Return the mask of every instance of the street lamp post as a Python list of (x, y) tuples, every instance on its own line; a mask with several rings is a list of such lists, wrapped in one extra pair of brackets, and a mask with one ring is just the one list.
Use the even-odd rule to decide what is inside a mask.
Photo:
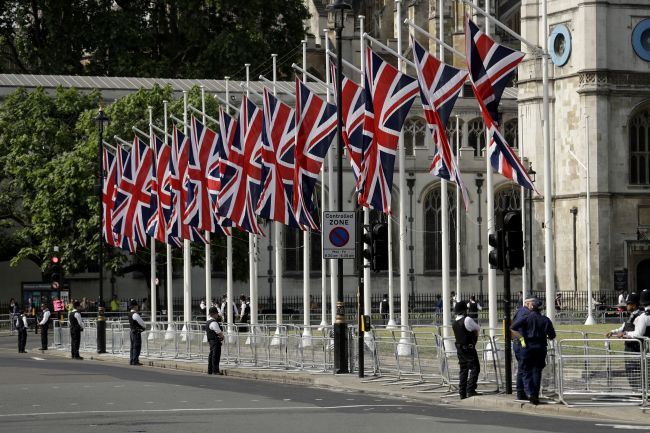
[[(528, 253), (529, 257), (527, 267), (529, 274), (529, 285), (531, 292), (531, 296), (533, 289), (533, 269), (532, 260), (533, 256), (532, 251), (532, 224), (533, 220), (532, 207), (532, 191), (529, 189), (527, 189), (528, 199), (528, 216), (529, 220), (527, 225), (528, 233)], [(529, 166), (528, 173), (530, 178), (533, 183), (535, 182), (536, 172), (533, 168), (531, 163)]]
[(104, 242), (103, 237), (103, 196), (104, 184), (103, 161), (103, 138), (104, 128), (110, 121), (103, 111), (103, 108), (100, 104), (98, 115), (95, 120), (98, 128), (98, 185), (97, 189), (98, 199), (99, 227), (98, 231), (99, 237), (98, 265), (99, 281), (98, 315), (97, 322), (97, 353), (106, 353), (106, 324), (104, 314), (103, 289), (103, 270), (104, 266), (103, 259), (103, 246)]
[[(342, 127), (342, 70), (343, 68), (342, 31), (344, 27), (345, 11), (351, 9), (351, 5), (346, 0), (334, 0), (329, 6), (330, 11), (333, 13), (336, 36), (337, 60), (337, 72), (336, 76), (338, 93), (337, 91), (337, 154), (337, 210), (342, 212), (343, 200), (342, 169), (343, 150)], [(338, 283), (336, 313), (334, 328), (334, 351), (335, 373), (340, 374), (349, 372), (347, 358), (347, 325), (345, 322), (345, 310), (343, 296), (343, 259), (337, 259), (337, 279)]]

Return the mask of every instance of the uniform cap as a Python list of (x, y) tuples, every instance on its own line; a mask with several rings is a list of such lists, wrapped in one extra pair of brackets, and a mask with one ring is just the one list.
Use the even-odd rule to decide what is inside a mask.
[(210, 315), (215, 314), (219, 313), (218, 312), (218, 309), (215, 307), (210, 307), (209, 312)]
[(462, 301), (457, 302), (454, 307), (454, 311), (455, 313), (460, 314), (467, 311), (468, 309), (467, 305), (468, 301), (464, 300), (460, 300)]
[(138, 306), (138, 304), (137, 300), (133, 299), (131, 299), (130, 304), (130, 306)]
[(640, 299), (638, 294), (634, 292), (633, 292), (629, 294), (628, 295), (625, 302), (627, 303), (625, 304), (634, 304), (639, 305), (639, 301)]
[(641, 292), (640, 297), (640, 304), (644, 306), (646, 306), (650, 304), (650, 289), (645, 289)]

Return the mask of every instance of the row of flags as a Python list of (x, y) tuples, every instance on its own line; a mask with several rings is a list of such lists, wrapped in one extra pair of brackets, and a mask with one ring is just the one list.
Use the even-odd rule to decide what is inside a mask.
[[(336, 132), (336, 107), (322, 99), (296, 77), (295, 84), (295, 109), (276, 98), (268, 89), (264, 89), (261, 109), (245, 96), (236, 119), (220, 108), (218, 131), (212, 130), (192, 116), (188, 137), (174, 125), (170, 145), (153, 134), (151, 147), (136, 136), (130, 151), (118, 144), (116, 154), (104, 151), (104, 237), (109, 244), (131, 251), (146, 244), (148, 236), (169, 244), (181, 245), (182, 239), (205, 243), (204, 231), (230, 236), (232, 228), (263, 235), (258, 216), (307, 231), (318, 231), (318, 223), (312, 218), (314, 189), (325, 158)], [(390, 214), (394, 166), (400, 134), (409, 111), (418, 93), (434, 144), (434, 157), (430, 169), (434, 175), (458, 184), (467, 210), (468, 199), (459, 168), (446, 136), (446, 126), (458, 96), (468, 76), (479, 104), (486, 127), (490, 132), (489, 157), (494, 170), (524, 187), (534, 189), (526, 171), (499, 131), (498, 105), (506, 85), (524, 54), (495, 43), (466, 17), (465, 26), (467, 70), (457, 69), (438, 60), (415, 40), (411, 40), (417, 79), (402, 73), (368, 48), (363, 86), (344, 76), (341, 90), (344, 143), (353, 172), (360, 205)]]

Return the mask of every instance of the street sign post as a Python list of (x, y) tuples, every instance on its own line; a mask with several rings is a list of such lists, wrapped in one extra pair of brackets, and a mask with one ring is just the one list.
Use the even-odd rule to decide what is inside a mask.
[(323, 234), (322, 238), (323, 246), (323, 258), (328, 259), (355, 259), (356, 228), (355, 221), (355, 212), (337, 212), (323, 211)]

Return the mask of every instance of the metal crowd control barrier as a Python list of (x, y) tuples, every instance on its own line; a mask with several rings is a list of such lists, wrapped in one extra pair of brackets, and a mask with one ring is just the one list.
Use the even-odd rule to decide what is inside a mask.
[(559, 386), (558, 393), (560, 401), (567, 405), (646, 405), (648, 396), (647, 371), (647, 350), (648, 340), (628, 339), (570, 339), (559, 341), (557, 348)]

